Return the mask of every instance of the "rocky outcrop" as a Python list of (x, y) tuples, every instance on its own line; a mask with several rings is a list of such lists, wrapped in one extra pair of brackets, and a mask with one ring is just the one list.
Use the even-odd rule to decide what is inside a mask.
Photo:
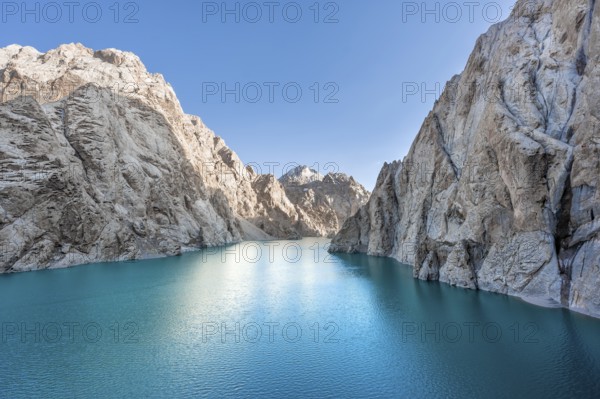
[(522, 297), (540, 303), (560, 305), (600, 318), (600, 228), (596, 218), (600, 213), (600, 106), (600, 9), (593, 0), (557, 1), (518, 1), (511, 16), (480, 37), (463, 73), (452, 78), (424, 123), (406, 158), (401, 162), (385, 165), (369, 203), (347, 222), (333, 241), (331, 251), (360, 252), (392, 257), (414, 266), (415, 278), (437, 280), (465, 288), (475, 288)]
[[(172, 89), (161, 75), (149, 73), (136, 55), (112, 49), (95, 51), (76, 44), (69, 44), (43, 54), (30, 47), (10, 46), (0, 51), (0, 273), (97, 262), (179, 254), (186, 249), (222, 245), (243, 240), (299, 237), (305, 232), (300, 221), (309, 219), (290, 200), (280, 182), (272, 176), (259, 175), (244, 165), (234, 152), (196, 117), (184, 113)], [(317, 221), (308, 220), (316, 227), (313, 233), (330, 232)]]
[(287, 196), (294, 205), (299, 216), (298, 229), (302, 236), (326, 236), (330, 237), (337, 233), (346, 220), (357, 212), (369, 199), (369, 192), (351, 177), (341, 173), (329, 173), (324, 176), (306, 166), (300, 166), (291, 170), (279, 179)]

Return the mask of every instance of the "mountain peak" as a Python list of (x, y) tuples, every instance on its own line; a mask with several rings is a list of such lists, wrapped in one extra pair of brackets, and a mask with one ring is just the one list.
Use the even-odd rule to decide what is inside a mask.
[(305, 165), (301, 165), (294, 168), (289, 171), (280, 178), (280, 182), (284, 185), (302, 185), (317, 181), (322, 181), (324, 177), (319, 173), (315, 170)]

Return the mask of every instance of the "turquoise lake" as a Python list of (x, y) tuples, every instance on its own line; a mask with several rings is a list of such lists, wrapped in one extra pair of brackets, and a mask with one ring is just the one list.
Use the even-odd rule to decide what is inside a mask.
[(356, 255), (328, 255), (324, 239), (305, 239), (301, 241), (251, 242), (224, 248), (195, 252), (172, 258), (95, 265), (0, 276), (0, 398), (140, 397), (275, 398), (415, 398), (449, 397), (458, 398), (575, 398), (600, 397), (600, 321), (562, 309), (545, 309), (506, 296), (460, 289), (433, 282), (413, 280), (411, 268), (393, 260)]

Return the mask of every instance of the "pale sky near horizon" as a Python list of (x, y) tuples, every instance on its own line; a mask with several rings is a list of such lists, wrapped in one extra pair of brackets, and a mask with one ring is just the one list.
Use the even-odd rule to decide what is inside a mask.
[(446, 81), (463, 69), (478, 37), (494, 23), (506, 19), (515, 0), (449, 2), (382, 0), (370, 2), (356, 0), (322, 1), (166, 1), (146, 0), (137, 2), (109, 0), (105, 1), (5, 2), (0, 3), (1, 47), (11, 44), (30, 45), (44, 52), (64, 43), (79, 42), (92, 49), (115, 48), (135, 52), (151, 72), (159, 72), (172, 84), (185, 111), (199, 116), (247, 163), (263, 165), (263, 172), (282, 173), (284, 165), (305, 164), (325, 173), (336, 168), (353, 176), (371, 190), (384, 161), (403, 159), (425, 118)]

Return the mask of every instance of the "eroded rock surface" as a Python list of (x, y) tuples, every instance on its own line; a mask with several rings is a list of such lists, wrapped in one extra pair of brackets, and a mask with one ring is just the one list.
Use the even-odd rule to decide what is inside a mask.
[(171, 87), (161, 75), (149, 73), (135, 54), (109, 49), (95, 52), (78, 44), (69, 44), (43, 54), (30, 47), (10, 46), (0, 51), (0, 273), (66, 266), (85, 263), (178, 254), (189, 248), (223, 245), (243, 240), (299, 237), (310, 231), (316, 235), (331, 234), (330, 224), (322, 225), (317, 211), (309, 214), (289, 200), (282, 184), (273, 176), (258, 175), (244, 165), (235, 153), (198, 118), (184, 113)]
[(552, 303), (600, 317), (600, 225), (597, 220), (600, 210), (600, 9), (594, 0), (557, 1), (545, 0), (518, 1), (509, 19), (492, 27), (478, 41), (463, 73), (452, 78), (423, 125), (405, 160), (384, 165), (369, 203), (347, 222), (333, 241), (332, 251), (359, 252), (392, 257), (414, 266), (414, 277), (427, 280), (438, 280), (465, 288), (475, 288), (523, 297), (536, 302)]
[(329, 173), (324, 176), (306, 166), (300, 166), (285, 174), (279, 180), (285, 190), (286, 195), (295, 206), (299, 217), (299, 223), (298, 230), (302, 236), (332, 236), (339, 231), (346, 220), (357, 212), (369, 200), (369, 192), (353, 178), (342, 173)]

